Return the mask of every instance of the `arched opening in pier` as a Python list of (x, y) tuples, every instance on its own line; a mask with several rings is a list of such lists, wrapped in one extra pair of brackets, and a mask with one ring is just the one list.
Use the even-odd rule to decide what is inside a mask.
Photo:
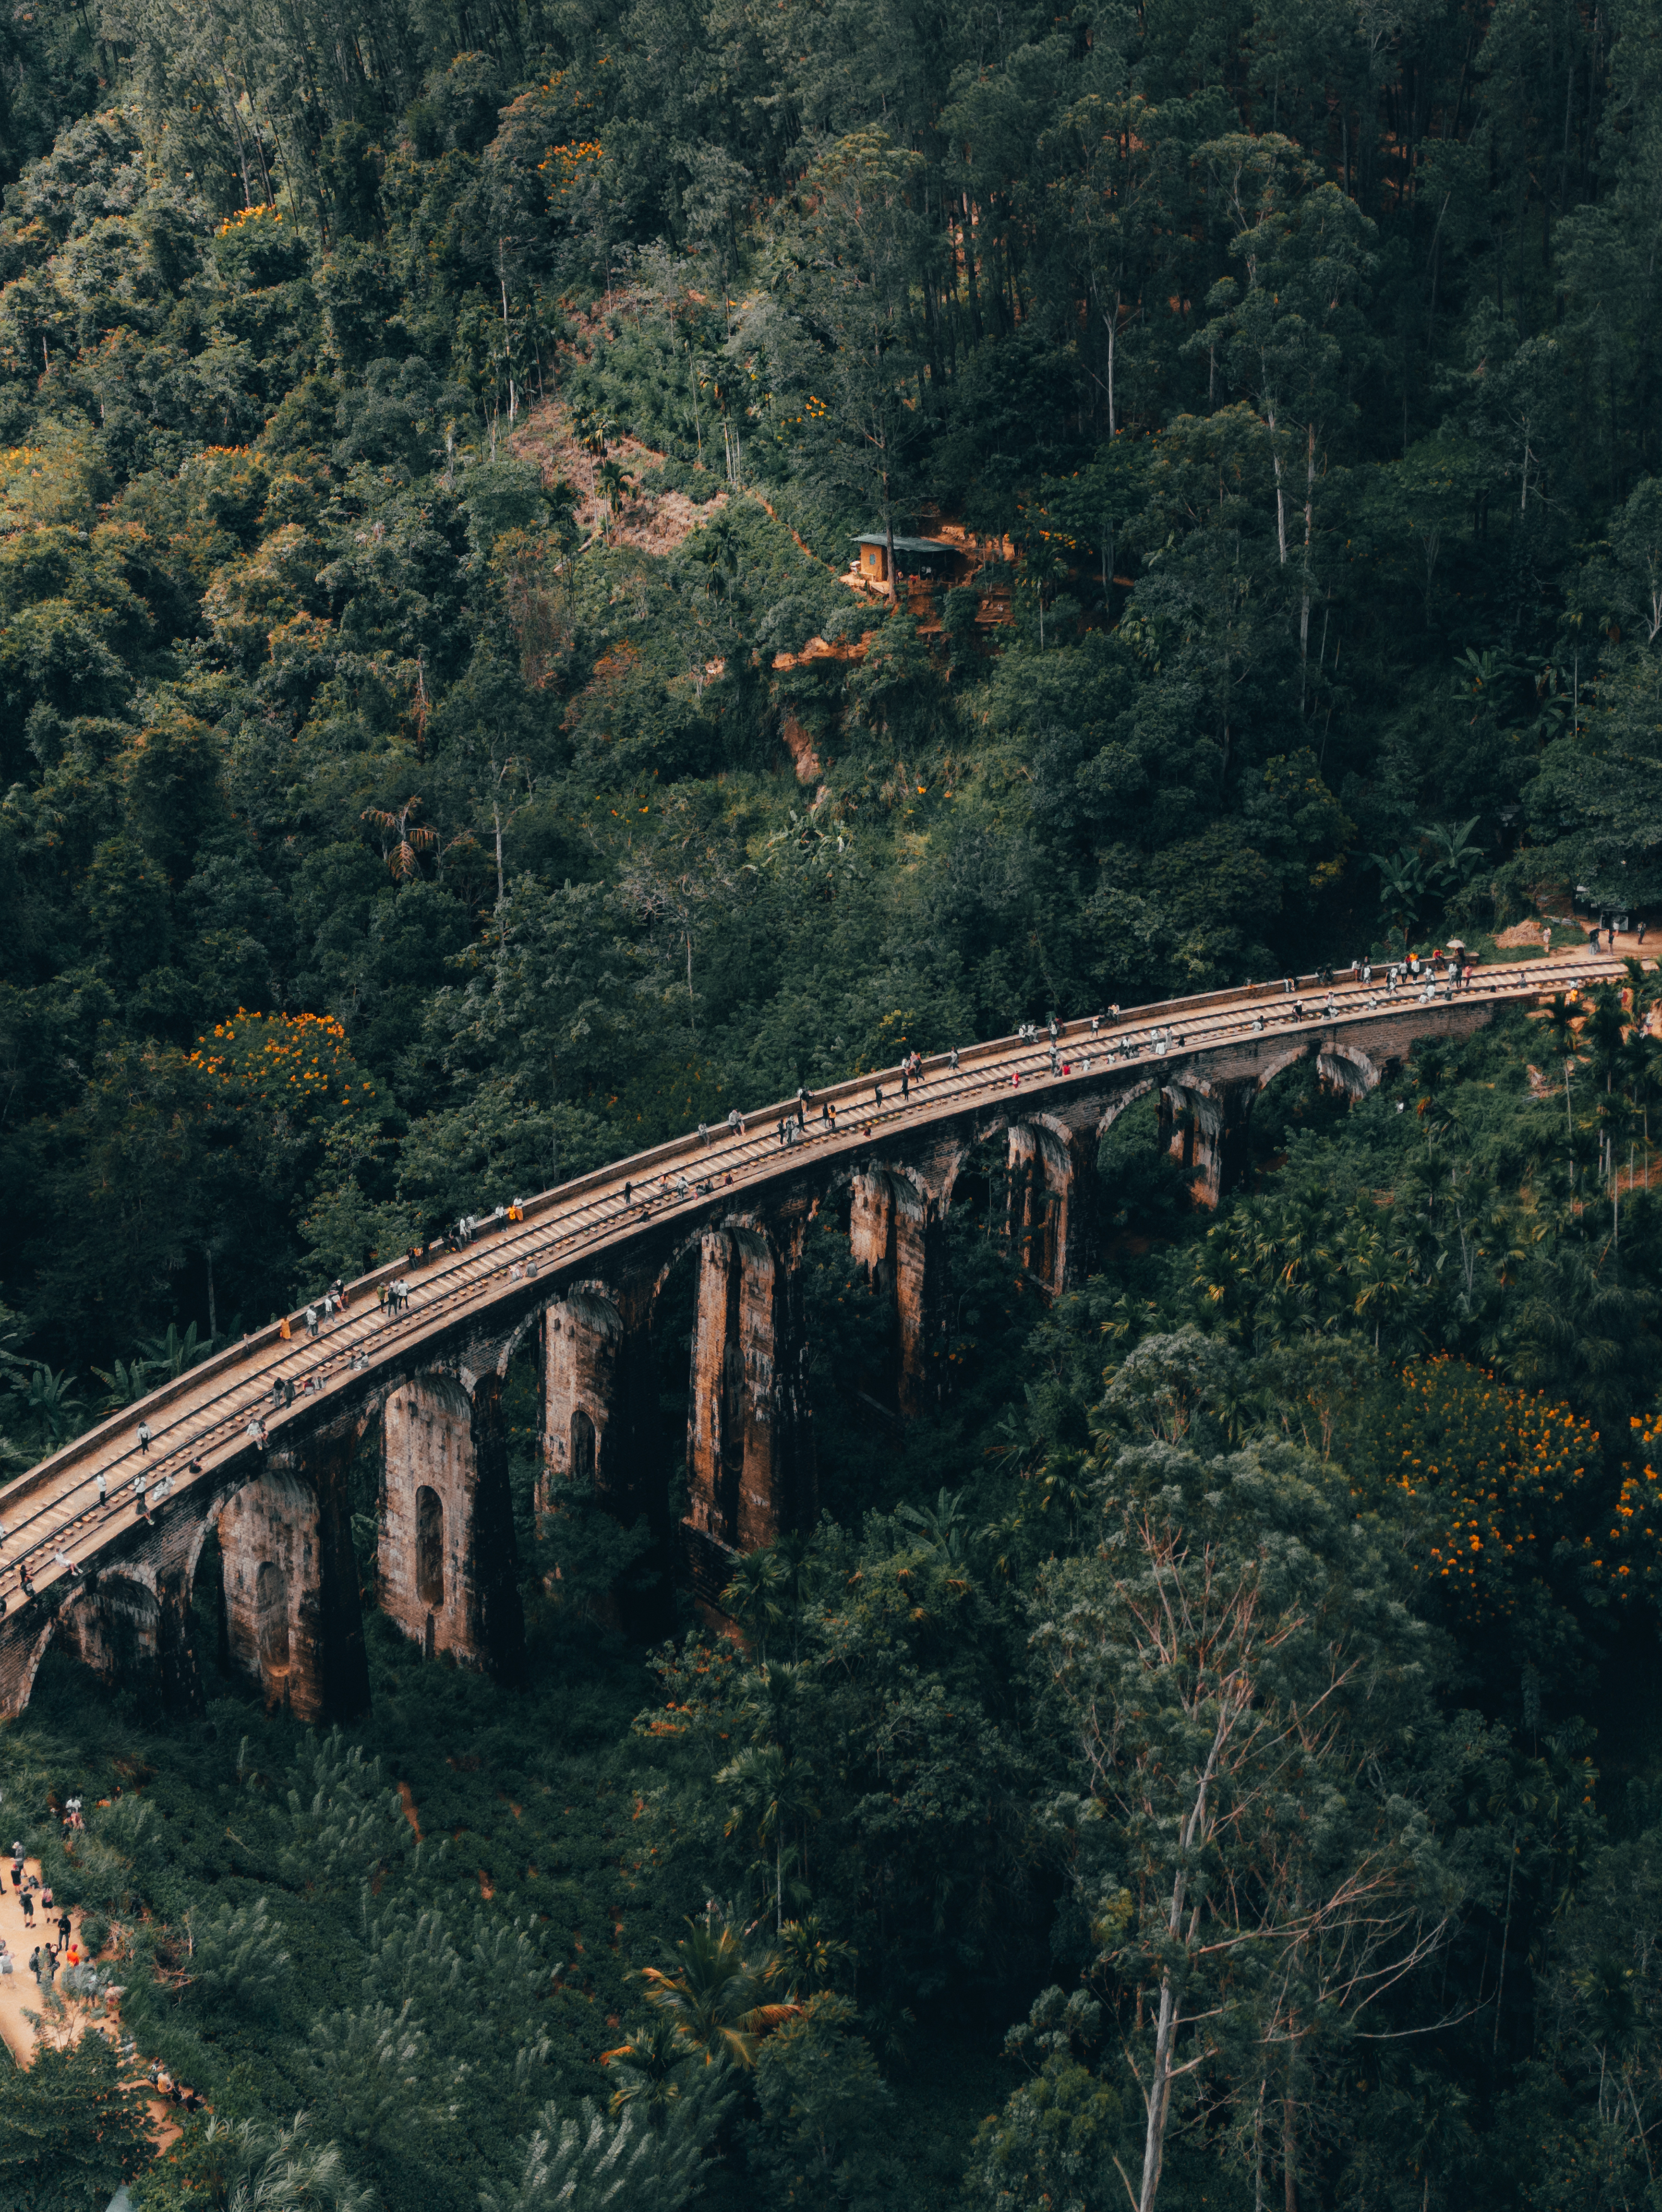
[(417, 1488), (416, 1501), (416, 1595), (421, 1604), (433, 1610), (441, 1609), (445, 1602), (444, 1560), (445, 1528), (443, 1504), (435, 1489), (424, 1484)]
[(289, 1593), (287, 1576), (278, 1564), (268, 1561), (258, 1565), (254, 1590), (257, 1647), (261, 1668), (265, 1676), (287, 1676), (290, 1665)]

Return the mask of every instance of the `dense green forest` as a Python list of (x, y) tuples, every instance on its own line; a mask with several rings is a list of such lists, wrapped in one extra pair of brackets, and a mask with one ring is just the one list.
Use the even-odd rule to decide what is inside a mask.
[[(11, 1474), (206, 1349), (438, 1224), (827, 1078), (1065, 1015), (1564, 915), (1577, 884), (1613, 911), (1662, 911), (1661, 16), (1641, 0), (1031, 8), (643, 0), (36, 0), (0, 21), (0, 1450)], [(158, 2160), (73, 1987), (31, 2069), (0, 2075), (0, 2212), (101, 2206), (124, 2172), (143, 2212), (762, 2206), (1514, 2208), (1652, 2204), (1662, 2113), (1662, 1747), (1653, 1717), (1662, 1573), (1662, 1218), (1651, 1194), (1654, 974), (1438, 1048), (1347, 1112), (1295, 1069), (1259, 1105), (1248, 1187), (1201, 1214), (1137, 1109), (1103, 1139), (1104, 1272), (1046, 1309), (995, 1233), (996, 1186), (949, 1225), (951, 1386), (904, 1431), (860, 1391), (883, 1325), (828, 1224), (806, 1255), (822, 1522), (741, 1567), (725, 1638), (676, 1598), (673, 1636), (649, 1651), (611, 1627), (649, 1550), (577, 1492), (533, 1515), (534, 1389), (512, 1380), (531, 1686), (511, 1692), (416, 1656), (372, 1613), (373, 1720), (313, 1740), (220, 1674), (203, 1598), (207, 1720), (175, 1724), (49, 1653), (30, 1711), (0, 1735), (4, 1815), (109, 1941), (128, 2032), (212, 2104)], [(850, 586), (852, 538), (949, 530), (981, 544), (980, 575), (925, 599)], [(684, 1403), (684, 1334), (662, 1362), (667, 1459)], [(79, 1791), (89, 1827), (66, 1856), (57, 1813)]]

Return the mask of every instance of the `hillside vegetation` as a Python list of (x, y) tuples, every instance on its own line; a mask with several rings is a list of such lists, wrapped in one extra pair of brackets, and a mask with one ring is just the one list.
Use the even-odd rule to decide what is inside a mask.
[[(0, 1465), (9, 1475), (221, 1341), (439, 1226), (767, 1098), (1032, 1022), (1461, 938), (1472, 950), (1580, 904), (1662, 918), (1661, 23), (1649, 3), (1023, 9), (543, 0), (93, 0), (13, 12), (0, 43)], [(1348, 1114), (1295, 1068), (1259, 1105), (1247, 1188), (1201, 1217), (1139, 1108), (1103, 1139), (1102, 1274), (1052, 1309), (1010, 1263), (995, 1165), (947, 1231), (952, 1287), (935, 1402), (905, 1431), (882, 1413), (884, 1323), (830, 1220), (804, 1252), (822, 1522), (742, 1565), (722, 1638), (584, 1495), (532, 1513), (533, 1386), (511, 1381), (533, 1686), (513, 1694), (416, 1656), (373, 1618), (373, 1722), (313, 1741), (217, 1671), (209, 1573), (198, 1602), (209, 1719), (176, 1726), (49, 1656), (32, 1711), (0, 1736), (5, 1816), (108, 1934), (130, 2030), (214, 2105), (153, 2161), (70, 1993), (54, 2053), (0, 2082), (0, 2212), (104, 2203), (124, 2171), (146, 2212), (291, 2203), (414, 2212), (770, 2204), (1051, 2207), (1616, 2208), (1651, 2200), (1662, 2113), (1662, 1748), (1654, 1741), (1662, 1222), (1651, 1194), (1654, 975), (1416, 1059)], [(859, 534), (967, 545), (972, 574), (890, 593), (847, 574)], [(664, 1481), (675, 1483), (689, 1313), (661, 1333)], [(649, 1653), (610, 1627), (644, 1594), (675, 1635)], [(373, 1449), (354, 1477), (366, 1592), (373, 1600)], [(66, 1856), (55, 1808), (80, 1791), (90, 1815)]]

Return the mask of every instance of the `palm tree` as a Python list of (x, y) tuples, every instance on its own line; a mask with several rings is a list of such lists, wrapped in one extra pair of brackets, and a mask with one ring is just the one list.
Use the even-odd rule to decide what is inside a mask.
[(667, 2121), (669, 2108), (682, 2094), (682, 2070), (688, 2062), (688, 2054), (674, 2019), (660, 2015), (646, 2027), (634, 2030), (623, 2044), (602, 2054), (601, 2063), (613, 2069), (617, 2083), (610, 2104), (615, 2116), (631, 2105), (641, 2111), (653, 2127), (661, 2130)]
[(1643, 1141), (1649, 1157), (1648, 1105), (1662, 1096), (1662, 1042), (1635, 1029), (1629, 1036), (1623, 1054), (1622, 1086), (1641, 1119)]
[(1570, 1101), (1570, 1068), (1578, 1049), (1574, 1028), (1577, 1013), (1562, 992), (1555, 994), (1545, 1013), (1546, 1026), (1563, 1063), (1567, 1122), (1567, 1128), (1573, 1143), (1574, 1127)]
[(614, 518), (619, 515), (628, 495), (635, 487), (635, 479), (628, 474), (620, 461), (614, 457), (604, 459), (597, 471), (597, 483)]
[(854, 1960), (853, 1948), (843, 1940), (826, 1936), (817, 1915), (810, 1915), (802, 1919), (786, 1922), (779, 1931), (773, 1970), (792, 2001), (829, 1987), (840, 1966)]
[(960, 1568), (967, 1563), (969, 1531), (960, 1494), (941, 1487), (936, 1504), (919, 1506), (907, 1500), (895, 1509), (895, 1518), (920, 1540), (919, 1547), (944, 1565)]
[(765, 1662), (769, 1633), (786, 1620), (787, 1567), (778, 1547), (769, 1547), (741, 1556), (720, 1600), (722, 1609), (736, 1621), (759, 1656)]
[(728, 1790), (733, 1800), (725, 1832), (730, 1837), (739, 1828), (749, 1826), (764, 1852), (771, 1846), (773, 1863), (776, 1929), (784, 1929), (784, 1874), (799, 1857), (796, 1848), (786, 1849), (786, 1826), (808, 1816), (810, 1803), (801, 1788), (804, 1771), (778, 1741), (748, 1746), (717, 1773), (716, 1786)]
[(713, 1926), (707, 1917), (704, 1922), (688, 1921), (689, 1935), (676, 1945), (682, 1967), (674, 1974), (650, 1967), (642, 1971), (647, 2002), (668, 2021), (684, 2050), (701, 2053), (707, 2064), (726, 2057), (747, 2070), (754, 2065), (757, 2043), (772, 2029), (795, 2014), (798, 2006), (766, 2002), (763, 1994), (773, 1966), (770, 1956), (755, 1961), (746, 1959), (739, 1937), (726, 1923)]
[(366, 809), (360, 818), (377, 823), (384, 831), (394, 833), (394, 840), (390, 848), (384, 847), (384, 856), (394, 879), (399, 882), (415, 877), (418, 872), (417, 850), (433, 848), (438, 842), (438, 831), (428, 825), (413, 826), (411, 817), (422, 804), (420, 795), (412, 795), (394, 810)]
[(1595, 1073), (1604, 1079), (1604, 1097), (1598, 1107), (1601, 1166), (1607, 1176), (1611, 1171), (1615, 1136), (1622, 1117), (1615, 1097), (1615, 1077), (1621, 1061), (1627, 1030), (1627, 1015), (1615, 987), (1604, 984), (1596, 993), (1592, 1011), (1584, 1025), (1583, 1040), (1591, 1045)]
[(204, 2212), (282, 2212), (282, 2208), (316, 2207), (316, 2212), (373, 2212), (378, 2200), (373, 2189), (358, 2187), (352, 2180), (339, 2148), (333, 2142), (318, 2142), (308, 2139), (306, 2116), (301, 2113), (290, 2125), (276, 2127), (255, 2119), (234, 2124), (210, 2115), (196, 2152), (197, 2185)]
[(1360, 1322), (1374, 1321), (1374, 1351), (1379, 1351), (1383, 1322), (1398, 1316), (1406, 1307), (1412, 1291), (1413, 1255), (1404, 1244), (1392, 1242), (1380, 1227), (1354, 1214), (1340, 1241), (1339, 1255), (1341, 1277), (1353, 1291), (1353, 1310)]

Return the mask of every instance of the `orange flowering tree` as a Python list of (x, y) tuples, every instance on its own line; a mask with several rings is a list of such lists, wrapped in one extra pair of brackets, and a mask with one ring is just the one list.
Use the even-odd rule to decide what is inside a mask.
[(208, 1093), (205, 1109), (210, 1117), (284, 1118), (291, 1124), (314, 1121), (371, 1104), (376, 1097), (374, 1085), (356, 1066), (344, 1028), (333, 1015), (250, 1013), (240, 1008), (235, 1018), (215, 1025), (211, 1034), (200, 1036), (188, 1062), (204, 1077)]
[(1599, 1531), (1597, 1546), (1623, 1598), (1645, 1594), (1662, 1598), (1662, 1413), (1631, 1417), (1632, 1443), (1638, 1458), (1624, 1464), (1622, 1483), (1607, 1533)]
[(1413, 1560), (1414, 1572), (1435, 1584), (1452, 1613), (1472, 1627), (1513, 1614), (1526, 1585), (1541, 1582), (1564, 1547), (1611, 1585), (1627, 1572), (1584, 1536), (1600, 1489), (1600, 1436), (1562, 1401), (1505, 1386), (1486, 1371), (1442, 1354), (1408, 1364), (1400, 1373), (1398, 1395), (1382, 1420), (1375, 1465), (1385, 1489), (1409, 1504), (1422, 1555)]
[(419, 1211), (387, 1197), (390, 1144), (376, 1083), (356, 1064), (343, 1024), (329, 1014), (252, 1013), (242, 1009), (199, 1038), (186, 1061), (206, 1091), (202, 1108), (210, 1161), (235, 1188), (261, 1190), (288, 1214), (300, 1194), (303, 1208), (293, 1225), (310, 1256), (304, 1271), (309, 1283), (362, 1273), (379, 1250), (402, 1249), (422, 1228)]

